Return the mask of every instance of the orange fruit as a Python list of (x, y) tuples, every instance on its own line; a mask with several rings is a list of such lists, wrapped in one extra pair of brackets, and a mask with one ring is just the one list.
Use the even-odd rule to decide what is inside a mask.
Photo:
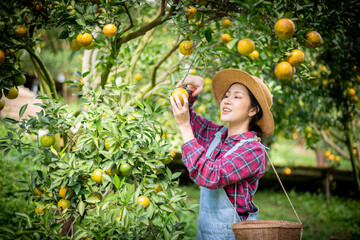
[[(161, 172), (161, 168), (155, 168), (156, 172), (160, 173)], [(161, 161), (157, 160), (155, 163), (155, 164), (159, 164), (160, 163), (165, 164)]]
[(37, 188), (36, 188), (33, 190), (35, 194), (41, 196), (42, 194), (42, 192)]
[(100, 200), (101, 202), (103, 198), (103, 197), (101, 193), (97, 192), (93, 192), (95, 193), (91, 193), (89, 196), (90, 199), (90, 197), (94, 197)]
[(117, 29), (115, 25), (111, 24), (106, 24), (103, 28), (103, 32), (105, 36), (109, 38), (115, 36), (116, 34)]
[(341, 160), (340, 156), (336, 156), (335, 159), (336, 162), (339, 162)]
[(136, 81), (140, 81), (142, 79), (142, 75), (140, 73), (136, 73), (134, 76), (134, 78)]
[(38, 214), (44, 213), (44, 209), (38, 206), (38, 207), (35, 208), (35, 213)]
[(74, 51), (76, 51), (80, 50), (81, 46), (77, 40), (75, 39), (73, 39), (70, 43), (70, 49)]
[(51, 146), (55, 143), (55, 139), (53, 135), (47, 134), (42, 136), (40, 141), (41, 141), (42, 146), (46, 147), (50, 147)]
[(324, 72), (325, 71), (327, 70), (326, 67), (327, 66), (321, 66), (320, 71)]
[[(60, 197), (64, 199), (69, 199), (73, 196), (74, 192), (71, 188), (66, 187), (62, 187), (61, 189), (60, 187), (59, 193)], [(68, 190), (70, 191), (70, 195), (66, 198), (66, 194)]]
[(290, 63), (289, 63), (285, 61), (278, 63), (275, 68), (274, 72), (277, 78), (284, 80), (287, 80), (293, 76), (293, 68)]
[(190, 70), (190, 74), (193, 75), (195, 75), (197, 71), (195, 70), (197, 69), (193, 68)]
[(259, 52), (256, 50), (255, 50), (249, 54), (250, 59), (255, 60), (259, 57)]
[(349, 88), (348, 91), (348, 95), (350, 96), (354, 96), (356, 93), (356, 89), (354, 88)]
[(93, 40), (93, 39), (91, 35), (92, 34), (86, 33), (82, 33), (78, 34), (76, 39), (80, 45), (81, 46), (86, 46), (90, 45)]
[(329, 150), (325, 152), (324, 155), (325, 157), (329, 157), (331, 155), (331, 151)]
[(175, 98), (175, 96), (179, 96), (178, 97), (182, 105), (184, 104), (183, 94), (185, 94), (185, 95), (188, 100), (189, 96), (187, 92), (184, 88), (178, 88), (174, 90), (171, 95), (173, 97), (174, 101), (176, 101)]
[(93, 49), (94, 45), (95, 45), (95, 41), (93, 40), (88, 46), (84, 46), (84, 49), (89, 50)]
[(358, 96), (351, 96), (350, 101), (353, 103), (357, 103), (359, 100)]
[(255, 49), (255, 43), (250, 39), (246, 38), (241, 40), (238, 42), (237, 48), (240, 54), (244, 55), (248, 55), (252, 53)]
[[(105, 145), (104, 143), (106, 149), (109, 149), (110, 148), (110, 144), (108, 143), (110, 140), (108, 137), (105, 141)], [(105, 113), (104, 112), (104, 114), (105, 114)]]
[(298, 66), (302, 64), (304, 60), (305, 55), (304, 55), (303, 51), (299, 50), (294, 50), (292, 51), (291, 51), (290, 55), (287, 56), (287, 61), (293, 66)]
[(186, 12), (185, 15), (187, 18), (188, 19), (194, 19), (197, 11), (198, 10), (194, 7), (190, 6), (190, 7), (185, 9)]
[(335, 156), (332, 154), (331, 153), (328, 157), (329, 160), (331, 161), (335, 160)]
[(5, 104), (6, 103), (2, 100), (0, 100), (0, 111), (4, 108)]
[(4, 63), (5, 59), (5, 54), (0, 48), (0, 65), (2, 65)]
[(325, 87), (329, 84), (329, 81), (325, 79), (322, 81), (322, 86)]
[(70, 201), (65, 199), (60, 199), (58, 202), (57, 206), (58, 208), (63, 210), (67, 208), (70, 204)]
[(17, 74), (13, 76), (13, 80), (15, 85), (18, 86), (24, 85), (26, 81), (26, 78), (24, 74), (20, 72), (20, 73)]
[(150, 202), (148, 198), (149, 197), (144, 196), (140, 196), (138, 199), (137, 203), (136, 205), (140, 204), (141, 205), (145, 208), (148, 206), (149, 206)]
[(288, 39), (292, 37), (295, 31), (295, 25), (291, 19), (285, 18), (281, 18), (283, 19), (279, 19), (275, 24), (274, 29), (276, 36), (280, 39)]
[(113, 170), (112, 172), (111, 168), (107, 168), (109, 169), (106, 169), (105, 173), (111, 176), (115, 176), (113, 175), (118, 174), (119, 170), (120, 169), (115, 168), (114, 172)]
[(170, 156), (174, 158), (176, 156), (176, 152), (174, 151), (169, 151), (170, 155)]
[(76, 14), (76, 10), (70, 5), (69, 6), (68, 5), (66, 9), (69, 15), (73, 15)]
[(18, 25), (15, 30), (15, 36), (19, 38), (23, 38), (27, 36), (28, 32), (27, 28), (23, 26), (19, 25)]
[(193, 46), (191, 42), (186, 40), (187, 41), (183, 41), (179, 46), (179, 50), (181, 54), (186, 55), (190, 55), (193, 51)]
[(222, 23), (222, 27), (224, 28), (228, 28), (232, 27), (232, 23), (228, 18), (224, 18), (226, 19), (223, 19)]
[(158, 187), (155, 187), (153, 192), (156, 193), (157, 193), (163, 190), (163, 188), (157, 183), (156, 182), (157, 186)]
[(290, 168), (286, 168), (284, 172), (285, 172), (286, 175), (290, 175), (291, 173), (291, 169)]
[(126, 177), (130, 176), (131, 170), (131, 166), (127, 163), (123, 163), (120, 167), (120, 171), (121, 175), (126, 176)]
[[(305, 38), (307, 41), (304, 41), (304, 45), (308, 48), (315, 48), (319, 46), (321, 42), (321, 36), (318, 32), (314, 31), (309, 31), (305, 36)], [(310, 42), (307, 42), (308, 40)]]
[(231, 36), (229, 34), (225, 33), (226, 34), (222, 34), (221, 39), (221, 40), (223, 43), (227, 43), (230, 42), (231, 38)]
[(10, 89), (5, 91), (5, 97), (7, 97), (9, 99), (14, 99), (18, 97), (18, 89), (17, 91), (16, 87), (11, 87)]
[(96, 183), (101, 184), (103, 179), (103, 175), (102, 177), (103, 172), (102, 169), (97, 169), (93, 171), (93, 176), (92, 174), (91, 179), (95, 181)]

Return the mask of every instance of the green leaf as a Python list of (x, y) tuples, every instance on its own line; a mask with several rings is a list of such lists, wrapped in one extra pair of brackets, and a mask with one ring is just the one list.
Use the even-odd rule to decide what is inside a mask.
[(83, 18), (78, 18), (75, 20), (79, 25), (83, 26), (86, 26), (85, 22)]
[(173, 180), (177, 178), (181, 175), (181, 172), (177, 172), (173, 173), (173, 174), (171, 179)]
[(120, 181), (119, 177), (115, 174), (114, 179), (114, 184), (116, 188), (120, 188)]
[(81, 216), (83, 216), (85, 209), (85, 203), (83, 201), (80, 201), (79, 205), (78, 203), (78, 211)]
[(163, 210), (169, 212), (173, 212), (174, 210), (168, 206), (164, 204), (163, 204), (159, 207)]
[(209, 27), (205, 32), (205, 35), (207, 42), (211, 42), (212, 38), (212, 31)]
[(19, 117), (20, 119), (26, 110), (28, 106), (28, 104), (26, 104), (22, 106), (19, 112)]
[(68, 30), (65, 30), (61, 32), (59, 36), (59, 39), (65, 39), (69, 38), (69, 34)]

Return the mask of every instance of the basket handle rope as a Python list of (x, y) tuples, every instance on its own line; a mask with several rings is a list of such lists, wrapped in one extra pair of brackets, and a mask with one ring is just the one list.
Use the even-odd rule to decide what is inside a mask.
[[(272, 167), (273, 171), (274, 171), (285, 194), (296, 216), (299, 223), (302, 224), (302, 223), (291, 201), (286, 191), (274, 166), (267, 151), (265, 150), (266, 155), (268, 158)], [(234, 218), (234, 223), (236, 223), (236, 208), (237, 204), (236, 200), (237, 190), (237, 183), (235, 183), (235, 199)], [(302, 236), (303, 229), (302, 231), (301, 229), (301, 236)], [(299, 238), (301, 239), (303, 237)]]

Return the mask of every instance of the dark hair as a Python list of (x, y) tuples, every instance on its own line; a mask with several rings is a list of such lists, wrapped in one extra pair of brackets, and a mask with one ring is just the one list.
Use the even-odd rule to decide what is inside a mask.
[[(249, 124), (249, 131), (255, 131), (257, 134), (257, 138), (258, 136), (261, 140), (262, 143), (263, 141), (263, 134), (262, 129), (255, 123), (259, 120), (260, 120), (263, 115), (263, 112), (259, 103), (255, 97), (249, 89), (244, 85), (240, 83), (234, 82), (229, 88), (233, 85), (236, 84), (240, 84), (244, 86), (247, 90), (250, 98), (250, 108), (254, 108), (258, 109), (258, 111), (252, 118)], [(225, 94), (224, 95), (225, 97)]]
[(257, 132), (257, 136), (261, 138), (261, 142), (263, 142), (263, 134), (262, 129), (255, 123), (259, 120), (260, 120), (263, 115), (263, 113), (260, 105), (255, 97), (249, 89), (245, 86), (248, 91), (250, 98), (251, 102), (250, 104), (250, 108), (254, 108), (258, 109), (258, 112), (254, 115), (249, 124), (249, 131), (253, 131)]

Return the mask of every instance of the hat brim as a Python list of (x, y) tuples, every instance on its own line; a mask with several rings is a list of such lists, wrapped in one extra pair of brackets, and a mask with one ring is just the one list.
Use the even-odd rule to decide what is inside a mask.
[(252, 93), (255, 97), (259, 103), (263, 113), (263, 115), (261, 119), (257, 121), (257, 125), (261, 128), (264, 134), (268, 135), (272, 135), (274, 130), (274, 122), (272, 114), (268, 105), (264, 94), (261, 87), (257, 81), (249, 74), (241, 70), (235, 69), (226, 69), (221, 71), (220, 71), (213, 77), (212, 82), (212, 92), (217, 104), (220, 108), (220, 103), (224, 95), (231, 85), (235, 83), (240, 83), (247, 87)]

